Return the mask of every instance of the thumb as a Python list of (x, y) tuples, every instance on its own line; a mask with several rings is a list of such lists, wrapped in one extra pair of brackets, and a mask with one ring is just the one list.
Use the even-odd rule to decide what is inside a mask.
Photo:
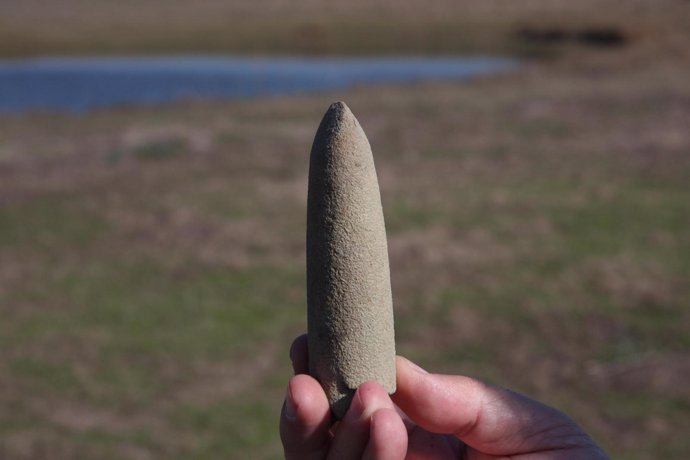
[(470, 377), (433, 374), (428, 373), (405, 358), (397, 357), (397, 389), (392, 398), (397, 405), (418, 425), (428, 431), (456, 436), (472, 448), (491, 455), (510, 455), (554, 449), (578, 449), (595, 447), (593, 441), (569, 418), (557, 410), (505, 389), (489, 386)]

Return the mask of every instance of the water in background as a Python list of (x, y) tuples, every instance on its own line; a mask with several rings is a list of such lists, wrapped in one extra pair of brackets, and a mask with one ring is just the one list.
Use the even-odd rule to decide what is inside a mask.
[(185, 99), (216, 98), (229, 99), (342, 89), (360, 84), (397, 83), (444, 79), (458, 79), (509, 70), (516, 66), (516, 62), (510, 59), (489, 57), (331, 58), (188, 56), (169, 57), (58, 57), (0, 61), (0, 112), (23, 112), (34, 109), (53, 109), (65, 111), (79, 111), (125, 104), (151, 105)]

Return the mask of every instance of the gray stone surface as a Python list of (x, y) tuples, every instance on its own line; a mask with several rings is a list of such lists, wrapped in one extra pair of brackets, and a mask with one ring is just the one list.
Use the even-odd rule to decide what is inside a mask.
[(335, 102), (326, 112), (316, 134), (311, 152), (309, 178), (307, 232), (307, 275), (309, 363), (311, 375), (321, 382), (336, 417), (341, 418), (349, 406), (355, 390), (360, 384), (370, 380), (378, 381), (390, 394), (395, 391), (395, 346), (392, 302), (385, 227), (378, 183), (370, 145), (358, 121), (343, 102)]

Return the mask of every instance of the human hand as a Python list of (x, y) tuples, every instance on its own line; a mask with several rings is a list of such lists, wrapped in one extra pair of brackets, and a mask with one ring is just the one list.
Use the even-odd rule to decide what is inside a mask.
[(296, 375), (289, 382), (288, 391), (281, 415), (280, 434), (287, 459), (371, 459), (386, 460), (409, 459), (467, 459), (480, 460), (510, 457), (523, 460), (542, 460), (609, 459), (606, 455), (576, 423), (557, 410), (508, 390), (489, 386), (468, 377), (430, 374), (403, 357), (397, 357), (397, 391), (391, 398), (376, 382), (368, 382), (360, 386), (346, 415), (339, 423), (332, 425), (328, 401), (319, 383), (306, 373), (308, 369), (307, 345), (306, 336), (300, 336), (293, 343), (290, 353)]

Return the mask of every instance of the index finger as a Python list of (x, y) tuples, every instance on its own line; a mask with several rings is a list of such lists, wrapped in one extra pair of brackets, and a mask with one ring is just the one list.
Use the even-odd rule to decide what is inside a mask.
[(304, 375), (297, 375), (289, 381), (287, 392), (280, 419), (280, 434), (286, 459), (321, 459), (325, 458), (330, 441), (330, 435), (329, 431), (331, 418), (330, 410), (326, 396), (318, 382), (310, 376)]

